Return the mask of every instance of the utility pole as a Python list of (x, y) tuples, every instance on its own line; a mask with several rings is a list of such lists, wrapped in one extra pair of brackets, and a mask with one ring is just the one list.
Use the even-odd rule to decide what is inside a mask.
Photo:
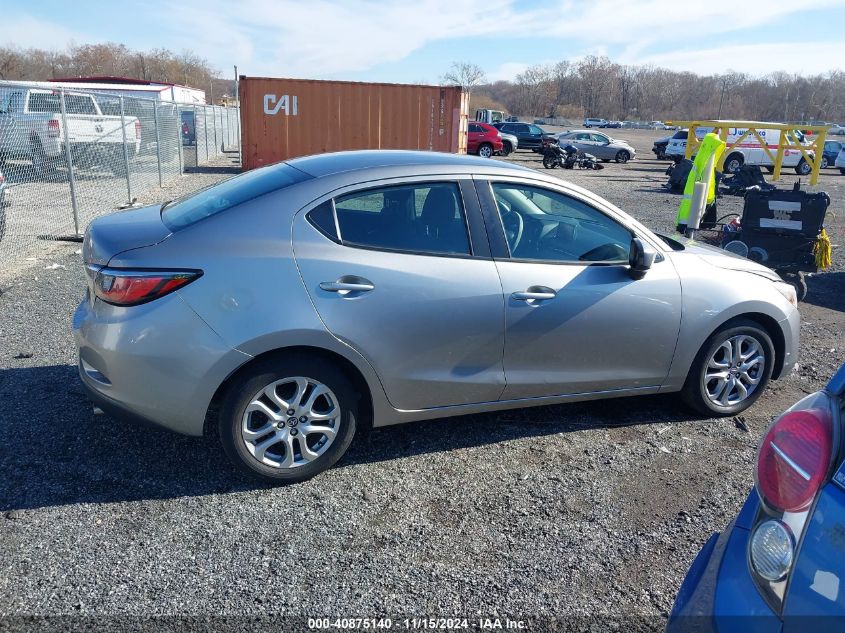
[(235, 102), (239, 105), (239, 93), (238, 70), (237, 65), (234, 65), (234, 73), (235, 83), (234, 92)]
[(213, 79), (209, 78), (210, 88), (210, 95), (211, 99), (210, 104), (213, 105), (214, 103), (213, 83)]

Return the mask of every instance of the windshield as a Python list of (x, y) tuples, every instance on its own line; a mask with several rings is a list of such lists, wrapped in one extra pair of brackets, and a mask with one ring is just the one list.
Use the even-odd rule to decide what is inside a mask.
[(279, 163), (244, 173), (163, 206), (161, 214), (163, 223), (172, 231), (178, 231), (206, 218), (263, 195), (312, 178), (313, 177), (284, 163)]

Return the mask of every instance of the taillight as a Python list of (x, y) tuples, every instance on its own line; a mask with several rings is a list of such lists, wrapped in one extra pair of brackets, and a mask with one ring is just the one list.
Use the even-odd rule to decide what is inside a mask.
[(773, 423), (761, 442), (757, 463), (756, 478), (758, 490), (765, 504), (771, 509), (778, 512), (796, 512), (806, 509), (812, 502), (816, 494), (824, 483), (831, 460), (832, 442), (832, 422), (830, 412), (820, 408), (790, 411)]
[(47, 123), (47, 137), (60, 137), (60, 122), (56, 119), (50, 119)]
[(188, 284), (201, 276), (202, 272), (197, 270), (187, 271), (165, 271), (133, 270), (104, 268), (96, 272), (93, 286), (95, 294), (99, 299), (111, 304), (121, 306), (133, 306), (149, 302), (164, 296)]
[(137, 119), (134, 124), (135, 130), (135, 135), (136, 139), (140, 139), (141, 137), (141, 125), (140, 123)]

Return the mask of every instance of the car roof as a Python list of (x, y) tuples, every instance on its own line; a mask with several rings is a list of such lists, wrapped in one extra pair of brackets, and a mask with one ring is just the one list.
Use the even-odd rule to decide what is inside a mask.
[(343, 173), (378, 168), (424, 166), (429, 168), (434, 167), (466, 173), (497, 171), (509, 171), (519, 174), (535, 171), (525, 167), (479, 157), (438, 152), (395, 150), (357, 150), (320, 154), (292, 159), (285, 163), (316, 178)]
[(603, 132), (599, 132), (589, 129), (576, 129), (565, 132), (567, 133), (586, 133), (591, 134), (595, 133), (596, 134), (604, 134)]

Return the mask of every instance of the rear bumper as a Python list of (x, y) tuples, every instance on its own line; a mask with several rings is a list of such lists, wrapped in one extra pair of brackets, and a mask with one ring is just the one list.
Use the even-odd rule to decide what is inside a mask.
[(744, 527), (749, 525), (758, 506), (757, 496), (752, 494), (738, 517), (720, 534), (713, 534), (696, 557), (679, 591), (667, 625), (667, 633), (782, 633), (782, 621), (771, 609), (758, 590), (750, 574), (747, 559), (750, 531)]
[(128, 308), (120, 308), (86, 298), (78, 306), (73, 319), (73, 329), (79, 352), (79, 371), (82, 382), (92, 399), (105, 411), (141, 422), (147, 422), (187, 435), (202, 435), (209, 405), (221, 382), (251, 356), (232, 349), (175, 293), (150, 303)]

